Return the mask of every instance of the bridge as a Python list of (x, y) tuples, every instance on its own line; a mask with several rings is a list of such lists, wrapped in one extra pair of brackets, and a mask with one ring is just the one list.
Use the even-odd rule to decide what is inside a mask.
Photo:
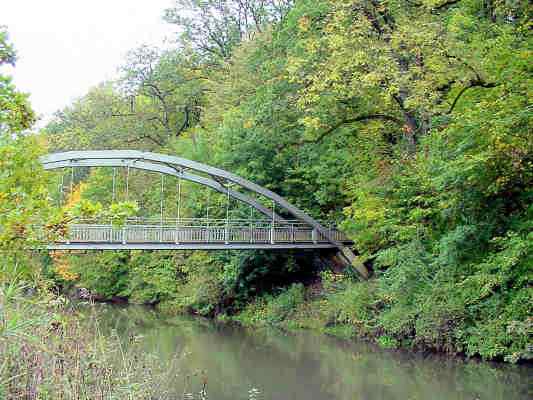
[[(113, 250), (138, 249), (167, 250), (189, 250), (198, 249), (209, 250), (238, 249), (333, 249), (337, 247), (315, 229), (295, 220), (274, 223), (268, 220), (236, 220), (191, 218), (162, 220), (139, 218), (131, 218), (119, 227), (111, 222), (104, 224), (93, 221), (77, 221), (69, 226), (67, 235), (59, 241), (47, 247), (57, 250), (80, 249)], [(353, 244), (342, 232), (333, 227), (328, 227), (328, 234), (345, 245)]]
[[(200, 218), (181, 218), (179, 207), (177, 218), (171, 219), (163, 218), (161, 200), (161, 217), (157, 219), (131, 218), (117, 225), (111, 221), (87, 220), (75, 220), (69, 224), (66, 234), (48, 245), (49, 249), (60, 250), (84, 250), (88, 249), (111, 250), (137, 249), (152, 250), (163, 250), (284, 249), (336, 249), (341, 260), (347, 265), (352, 265), (364, 279), (368, 277), (368, 270), (358, 259), (349, 247), (353, 244), (344, 234), (335, 227), (316, 220), (275, 193), (248, 180), (224, 170), (183, 158), (168, 155), (132, 150), (103, 150), (99, 151), (73, 151), (51, 154), (41, 157), (41, 163), (46, 170), (82, 167), (99, 167), (126, 168), (128, 178), (130, 169), (149, 171), (178, 178), (178, 196), (181, 196), (181, 181), (185, 180), (208, 187), (227, 196), (228, 200), (232, 198), (249, 206), (263, 215), (263, 219), (231, 219), (227, 208), (226, 219)], [(291, 219), (286, 219), (275, 212), (276, 207), (291, 215)], [(272, 203), (272, 208), (265, 206), (255, 196), (263, 197)]]

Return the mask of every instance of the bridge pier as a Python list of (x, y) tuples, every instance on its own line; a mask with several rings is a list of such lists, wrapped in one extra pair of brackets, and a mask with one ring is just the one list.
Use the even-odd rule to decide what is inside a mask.
[(338, 253), (339, 257), (345, 265), (345, 267), (352, 267), (356, 269), (361, 276), (365, 280), (369, 278), (370, 274), (367, 268), (353, 252), (351, 249), (345, 246), (341, 246)]

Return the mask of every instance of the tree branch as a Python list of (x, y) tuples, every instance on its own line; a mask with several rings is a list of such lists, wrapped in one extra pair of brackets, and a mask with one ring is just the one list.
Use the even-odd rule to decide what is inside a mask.
[(176, 133), (175, 136), (178, 137), (189, 125), (189, 109), (186, 105), (184, 109), (185, 114), (185, 118), (183, 123)]
[(110, 117), (134, 117), (138, 115), (134, 113), (128, 113), (124, 114), (120, 113), (115, 113), (111, 112), (113, 113), (109, 114)]
[(163, 142), (149, 135), (142, 135), (135, 138), (129, 139), (125, 139), (125, 143), (131, 144), (132, 143), (136, 143), (141, 140), (146, 139), (150, 140), (151, 141), (157, 145), (162, 147), (164, 144)]
[(403, 125), (403, 121), (395, 117), (389, 115), (381, 114), (367, 114), (369, 115), (364, 115), (353, 118), (348, 118), (343, 120), (321, 133), (317, 138), (304, 140), (293, 144), (300, 146), (304, 144), (317, 144), (321, 142), (324, 138), (345, 124), (349, 124), (371, 120), (381, 120), (390, 121), (398, 124)]
[(462, 88), (455, 98), (450, 108), (447, 113), (447, 114), (451, 114), (453, 111), (459, 100), (462, 96), (467, 90), (475, 87), (488, 88), (492, 88), (496, 87), (500, 85), (499, 83), (487, 82), (484, 81), (478, 77), (474, 80), (470, 82), (470, 84)]
[(448, 8), (462, 1), (463, 0), (448, 0), (441, 4), (432, 8), (433, 13), (434, 12), (438, 12)]

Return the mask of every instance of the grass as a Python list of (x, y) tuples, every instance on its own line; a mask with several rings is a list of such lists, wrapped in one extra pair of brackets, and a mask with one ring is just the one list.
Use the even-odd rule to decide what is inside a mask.
[(137, 344), (134, 336), (126, 343), (116, 335), (104, 336), (100, 331), (95, 313), (83, 318), (61, 298), (40, 294), (29, 297), (27, 288), (12, 284), (0, 287), (0, 399), (66, 399), (92, 399), (207, 399), (206, 386), (198, 395), (176, 388), (179, 377), (178, 363), (183, 354), (176, 354), (169, 366), (168, 360), (164, 363), (152, 354), (145, 354)]

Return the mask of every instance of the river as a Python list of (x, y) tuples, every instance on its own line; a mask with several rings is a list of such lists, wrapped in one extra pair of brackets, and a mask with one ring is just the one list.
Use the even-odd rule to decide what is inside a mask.
[(267, 400), (404, 400), (424, 399), (443, 400), (509, 400), (533, 398), (531, 383), (533, 369), (529, 366), (517, 366), (465, 360), (441, 356), (416, 354), (405, 351), (385, 351), (367, 343), (341, 340), (309, 332), (285, 333), (272, 330), (248, 330), (192, 317), (166, 317), (149, 308), (133, 306), (121, 307), (100, 304), (95, 306), (100, 328), (104, 335), (118, 335), (126, 345), (134, 339), (144, 352), (152, 354), (175, 370), (177, 378), (172, 382), (177, 394), (189, 392), (198, 394), (205, 382), (210, 400), (262, 399)]

